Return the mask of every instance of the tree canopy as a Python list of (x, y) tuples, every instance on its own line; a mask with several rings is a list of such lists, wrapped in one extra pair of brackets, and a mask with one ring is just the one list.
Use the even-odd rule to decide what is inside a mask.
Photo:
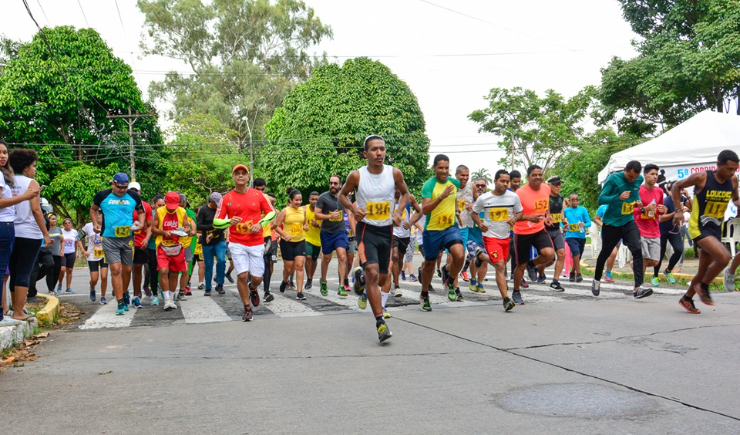
[(407, 85), (381, 63), (363, 57), (345, 61), (342, 66), (330, 64), (317, 68), (311, 78), (299, 85), (286, 96), (282, 107), (278, 108), (265, 128), (267, 141), (258, 156), (257, 172), (263, 174), (280, 173), (280, 177), (265, 177), (271, 190), (281, 194), (290, 186), (325, 192), (330, 174), (338, 174), (343, 176), (367, 163), (362, 156), (364, 138), (372, 133), (385, 137), (388, 162), (402, 170), (410, 188), (419, 188), (428, 175), (428, 152), (429, 140), (425, 132), (425, 121), (417, 100)]

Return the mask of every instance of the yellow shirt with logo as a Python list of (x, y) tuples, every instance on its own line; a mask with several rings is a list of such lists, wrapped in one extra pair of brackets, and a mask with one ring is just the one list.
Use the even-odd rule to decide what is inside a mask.
[(444, 230), (455, 224), (456, 195), (460, 185), (459, 180), (448, 177), (446, 183), (440, 183), (434, 176), (425, 182), (422, 189), (422, 198), (428, 198), (435, 201), (451, 184), (454, 188), (453, 192), (438, 204), (427, 217), (425, 227), (426, 230), (437, 231)]
[(290, 242), (299, 242), (305, 240), (305, 233), (303, 227), (306, 220), (306, 211), (302, 208), (295, 208), (290, 206), (285, 208), (285, 217), (283, 223), (283, 232), (291, 236)]
[(321, 230), (320, 223), (315, 220), (315, 211), (311, 211), (310, 206), (306, 206), (305, 209), (306, 219), (309, 229), (305, 236), (305, 240), (315, 246), (321, 246), (320, 232)]

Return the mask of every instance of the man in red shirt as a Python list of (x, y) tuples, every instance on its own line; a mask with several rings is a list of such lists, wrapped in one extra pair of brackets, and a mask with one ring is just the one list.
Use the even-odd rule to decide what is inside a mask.
[[(141, 308), (142, 290), (141, 286), (143, 273), (143, 266), (149, 262), (149, 258), (148, 243), (151, 237), (151, 225), (153, 218), (151, 206), (147, 202), (141, 201), (145, 211), (145, 216), (146, 228), (134, 232), (134, 236), (133, 279), (134, 296), (133, 303), (136, 308)], [(129, 191), (133, 191), (141, 197), (141, 185), (137, 182), (131, 182), (129, 185)], [(138, 212), (134, 210), (133, 217), (135, 223), (138, 219)]]
[[(639, 193), (642, 205), (634, 207), (633, 215), (640, 233), (643, 262), (643, 277), (647, 268), (657, 266), (661, 257), (660, 253), (661, 237), (659, 222), (660, 216), (666, 212), (667, 208), (663, 205), (664, 201), (664, 192), (662, 188), (656, 185), (658, 177), (659, 167), (654, 164), (647, 164), (644, 168), (644, 184), (640, 186)], [(659, 280), (657, 276), (654, 276), (651, 282), (653, 286), (659, 286)]]
[[(229, 224), (229, 248), (236, 272), (238, 276), (237, 287), (245, 309), (242, 320), (247, 321), (252, 320), (252, 312), (250, 302), (256, 308), (259, 304), (260, 300), (257, 288), (261, 284), (265, 268), (263, 228), (261, 222), (263, 213), (268, 220), (275, 217), (274, 209), (263, 193), (248, 186), (249, 178), (249, 171), (245, 165), (238, 165), (233, 168), (232, 177), (235, 184), (235, 188), (223, 196), (219, 204), (214, 221), (214, 227), (222, 227)], [(251, 282), (247, 281), (251, 274)]]

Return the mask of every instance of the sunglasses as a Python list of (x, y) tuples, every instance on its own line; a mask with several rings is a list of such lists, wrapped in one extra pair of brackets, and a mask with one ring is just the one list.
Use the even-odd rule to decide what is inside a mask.
[(674, 225), (674, 228), (670, 230), (669, 231), (668, 233), (673, 235), (681, 233), (680, 232), (680, 227), (678, 225)]
[(484, 184), (476, 184), (476, 187), (480, 188), (484, 188), (487, 186)]
[(115, 187), (119, 189), (127, 189), (128, 187), (128, 185), (124, 185), (114, 184)]

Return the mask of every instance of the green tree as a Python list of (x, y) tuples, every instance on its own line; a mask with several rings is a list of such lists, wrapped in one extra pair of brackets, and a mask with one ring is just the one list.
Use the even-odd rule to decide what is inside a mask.
[(557, 157), (570, 150), (578, 147), (583, 131), (582, 123), (586, 117), (596, 91), (594, 87), (587, 87), (572, 98), (567, 99), (553, 90), (547, 90), (542, 99), (532, 90), (516, 87), (511, 89), (493, 88), (485, 98), (489, 103), (487, 108), (473, 112), (467, 117), (480, 125), (479, 132), (493, 133), (501, 137), (497, 145), (506, 152), (506, 156), (498, 162), (506, 167), (510, 165), (512, 150), (514, 154), (514, 167), (527, 167), (533, 164), (540, 164), (545, 171), (554, 163)]
[(472, 182), (478, 179), (483, 179), (487, 181), (488, 183), (492, 183), (493, 181), (490, 173), (487, 168), (482, 168), (477, 171), (473, 172), (470, 176), (470, 178), (471, 182)]
[(212, 115), (193, 114), (184, 118), (172, 127), (168, 132), (173, 139), (165, 148), (166, 157), (163, 162), (165, 176), (162, 191), (177, 190), (185, 193), (193, 207), (206, 203), (209, 195), (214, 191), (224, 193), (233, 188), (231, 170), (236, 164), (245, 163), (245, 156), (239, 151), (235, 142), (236, 132), (225, 126)]
[[(616, 57), (602, 71), (600, 98), (604, 105), (605, 120), (617, 119), (620, 131), (641, 135), (677, 125), (698, 112), (708, 109), (719, 111), (728, 110), (730, 101), (738, 97), (740, 86), (740, 3), (736, 0), (655, 0), (647, 2), (643, 0), (619, 0), (622, 6), (623, 14), (634, 30), (642, 39), (633, 43), (640, 54), (636, 57), (627, 61)], [(740, 115), (740, 105), (736, 111)]]
[[(114, 136), (112, 132), (127, 129), (124, 121), (106, 119), (108, 113), (121, 113), (131, 106), (134, 111), (149, 112), (152, 108), (143, 102), (129, 66), (114, 56), (111, 50), (96, 31), (64, 26), (42, 30), (49, 47), (40, 33), (36, 34), (31, 42), (20, 45), (16, 55), (10, 57), (4, 72), (0, 77), (0, 135), (10, 142), (23, 143), (39, 152), (41, 176), (51, 181), (77, 162), (88, 162), (104, 168), (111, 162), (121, 162), (128, 158), (128, 138)], [(149, 133), (143, 143), (157, 143), (162, 139), (154, 117), (137, 121), (136, 131)], [(111, 143), (115, 140), (125, 141), (125, 148)]]
[(286, 96), (283, 106), (277, 109), (272, 119), (265, 127), (268, 141), (258, 155), (258, 173), (265, 174), (270, 188), (281, 195), (288, 186), (309, 190), (326, 191), (329, 175), (336, 174), (343, 176), (365, 164), (362, 155), (364, 138), (370, 134), (383, 135), (386, 141), (388, 162), (403, 171), (410, 189), (420, 189), (422, 183), (429, 176), (428, 163), (428, 150), (429, 140), (425, 133), (425, 121), (416, 98), (407, 85), (381, 63), (363, 57), (344, 62), (343, 66), (332, 64), (319, 67), (308, 81), (299, 85)]
[(57, 175), (44, 190), (43, 196), (54, 201), (56, 211), (60, 212), (63, 216), (76, 219), (78, 229), (89, 217), (89, 210), (95, 195), (98, 191), (110, 188), (112, 179), (115, 173), (119, 171), (119, 167), (114, 162), (102, 168), (86, 163), (77, 163)]
[(138, 0), (138, 6), (145, 16), (145, 27), (151, 41), (141, 43), (145, 53), (166, 56), (183, 61), (193, 70), (191, 75), (171, 70), (163, 81), (151, 83), (150, 94), (156, 99), (171, 101), (174, 107), (168, 115), (177, 121), (191, 113), (210, 114), (237, 133), (235, 138), (240, 147), (246, 147), (250, 138), (263, 138), (262, 127), (272, 115), (274, 108), (280, 105), (286, 93), (297, 83), (306, 79), (316, 64), (323, 61), (308, 54), (306, 50), (332, 34), (330, 27), (323, 25), (312, 9), (299, 0), (216, 0), (206, 3), (199, 0)]

